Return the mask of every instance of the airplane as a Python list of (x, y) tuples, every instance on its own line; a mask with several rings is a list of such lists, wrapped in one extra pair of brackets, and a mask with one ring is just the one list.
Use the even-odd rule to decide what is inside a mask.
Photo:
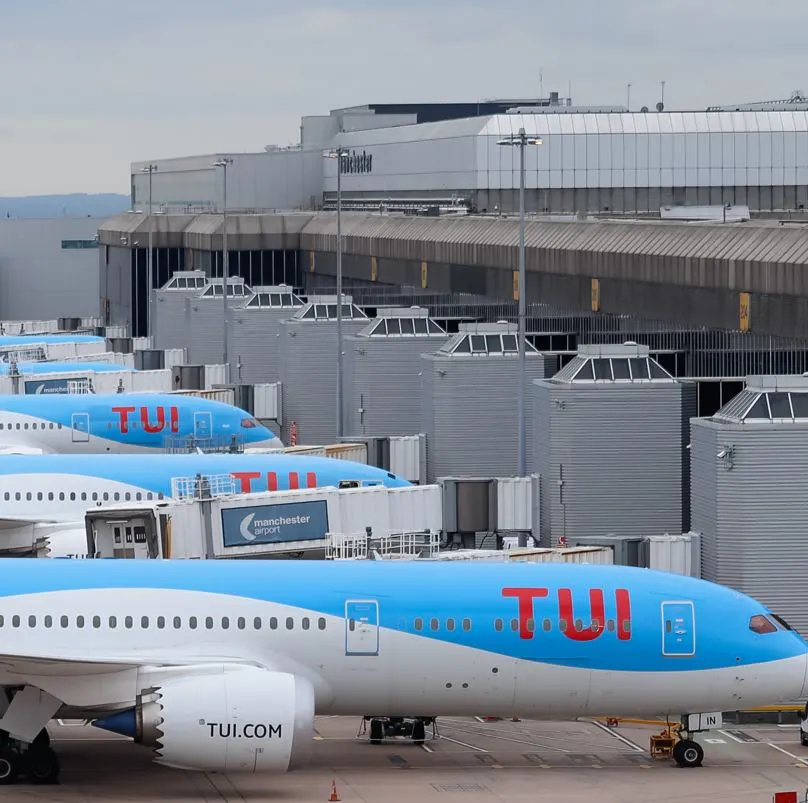
[(54, 718), (82, 719), (152, 749), (155, 763), (184, 770), (230, 773), (283, 772), (306, 764), (313, 745), (315, 715), (357, 715), (370, 721), (369, 740), (378, 745), (405, 719), (413, 743), (424, 744), (425, 726), (441, 716), (469, 717), (481, 714), (553, 720), (602, 716), (663, 716), (683, 723), (672, 757), (682, 767), (701, 766), (705, 754), (695, 735), (722, 726), (720, 712), (805, 698), (808, 646), (785, 622), (752, 598), (703, 580), (634, 567), (556, 564), (460, 564), (425, 560), (332, 562), (134, 560), (34, 561), (11, 558), (0, 563), (0, 686), (7, 691), (0, 712), (0, 783), (12, 783), (22, 774), (38, 785), (57, 781), (61, 766), (44, 727)]
[(0, 396), (0, 454), (163, 452), (172, 445), (225, 446), (232, 440), (237, 447), (281, 449), (284, 445), (272, 432), (243, 410), (228, 404), (195, 396), (158, 393), (94, 394), (12, 395)]
[[(15, 364), (19, 375), (32, 374), (46, 374), (94, 372), (112, 372), (117, 371), (134, 372), (133, 368), (119, 364), (96, 361), (68, 362), (58, 361), (49, 362), (40, 361), (20, 361)], [(0, 376), (8, 376), (11, 372), (9, 363), (0, 362)]]
[[(360, 463), (326, 457), (277, 453), (249, 454), (174, 454), (0, 455), (0, 552), (17, 551), (30, 552), (33, 541), (47, 536), (51, 556), (78, 555), (72, 545), (78, 532), (84, 528), (84, 516), (88, 509), (109, 504), (169, 499), (176, 493), (176, 482), (191, 486), (199, 474), (225, 491), (229, 488), (215, 478), (222, 477), (232, 478), (232, 492), (241, 493), (320, 487), (351, 487), (375, 485), (402, 487), (410, 483), (385, 470)], [(69, 539), (72, 546), (61, 549), (59, 538)], [(81, 540), (86, 555), (85, 534)]]
[(43, 345), (49, 345), (67, 343), (104, 343), (106, 338), (98, 336), (82, 334), (33, 334), (13, 335), (0, 335), (0, 347), (19, 346), (28, 346), (32, 344)]

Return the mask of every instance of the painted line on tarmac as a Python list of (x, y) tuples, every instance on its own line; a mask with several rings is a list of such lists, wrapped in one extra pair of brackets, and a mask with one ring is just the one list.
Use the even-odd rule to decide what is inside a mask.
[(525, 745), (554, 751), (564, 753), (570, 753), (573, 751), (539, 742), (521, 739), (500, 735), (496, 733), (486, 732), (474, 730), (466, 730), (452, 725), (447, 727), (457, 732), (470, 734), (484, 738), (491, 739), (498, 739)]
[(486, 749), (457, 740), (446, 736), (441, 734), (439, 738), (453, 743), (462, 746), (469, 748), (482, 753), (489, 753)]
[(592, 723), (602, 730), (620, 741), (636, 751), (642, 753), (647, 752), (644, 748), (623, 736), (611, 728), (603, 724), (596, 720), (591, 720)]
[(425, 751), (429, 753), (435, 753), (434, 749), (425, 744), (420, 744), (421, 748)]
[(770, 742), (764, 742), (774, 749), (792, 758), (797, 761), (803, 766), (808, 766), (808, 760), (801, 758), (787, 750), (774, 743)]

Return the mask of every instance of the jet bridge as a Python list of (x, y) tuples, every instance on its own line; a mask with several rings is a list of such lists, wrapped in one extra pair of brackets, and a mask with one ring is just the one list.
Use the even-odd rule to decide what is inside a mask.
[[(441, 527), (441, 488), (435, 485), (392, 488), (377, 486), (345, 489), (319, 488), (235, 495), (231, 476), (206, 478), (194, 484), (191, 477), (182, 498), (123, 506), (99, 507), (86, 512), (86, 543), (81, 545), (89, 557), (143, 559), (174, 558), (204, 559), (231, 558), (325, 558), (333, 534), (365, 532), (368, 527), (379, 536), (416, 531), (438, 533)], [(52, 557), (75, 557), (80, 550), (75, 543), (70, 544), (55, 537), (50, 539), (48, 555)]]

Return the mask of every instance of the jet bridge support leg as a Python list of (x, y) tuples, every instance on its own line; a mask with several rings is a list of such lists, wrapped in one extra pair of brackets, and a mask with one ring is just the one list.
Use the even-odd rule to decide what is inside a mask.
[(63, 703), (48, 693), (31, 686), (26, 686), (15, 694), (0, 720), (0, 786), (14, 783), (20, 774), (27, 775), (34, 784), (49, 784), (57, 782), (60, 770), (59, 759), (50, 747), (46, 727)]

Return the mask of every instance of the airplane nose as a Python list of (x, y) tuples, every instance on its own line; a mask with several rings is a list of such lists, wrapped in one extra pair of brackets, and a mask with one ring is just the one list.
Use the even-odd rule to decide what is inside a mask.
[(808, 699), (808, 651), (807, 649), (803, 657), (803, 684), (801, 693), (800, 700), (804, 700)]

